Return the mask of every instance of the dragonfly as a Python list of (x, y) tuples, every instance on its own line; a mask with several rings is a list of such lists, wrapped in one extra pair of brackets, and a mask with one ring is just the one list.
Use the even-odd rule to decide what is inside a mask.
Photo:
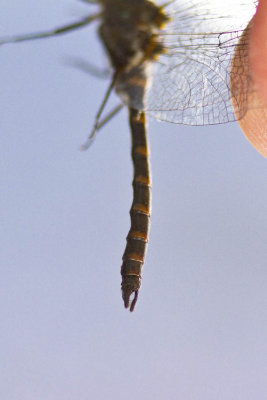
[(126, 239), (126, 246), (122, 259), (121, 274), (122, 278), (121, 289), (125, 307), (134, 310), (141, 284), (143, 266), (148, 242), (151, 208), (151, 182), (146, 120), (148, 115), (160, 120), (174, 123), (192, 125), (207, 125), (224, 123), (242, 118), (246, 113), (248, 105), (246, 99), (247, 93), (240, 79), (249, 79), (248, 75), (243, 78), (239, 68), (231, 68), (233, 57), (242, 65), (246, 64), (247, 52), (247, 42), (244, 38), (243, 33), (255, 12), (256, 4), (252, 1), (237, 2), (238, 7), (234, 9), (234, 0), (215, 4), (202, 0), (171, 0), (161, 4), (148, 0), (81, 0), (91, 6), (91, 3), (99, 5), (99, 12), (87, 15), (76, 22), (48, 31), (19, 35), (0, 39), (0, 45), (23, 42), (53, 37), (80, 29), (95, 21), (99, 21), (98, 34), (110, 61), (112, 72), (111, 81), (95, 119), (91, 133), (83, 148), (88, 148), (101, 126), (121, 108), (117, 108), (101, 121), (102, 113), (112, 90), (116, 91), (124, 105), (128, 106), (132, 146), (131, 151), (133, 166), (133, 199), (130, 211), (130, 229)]

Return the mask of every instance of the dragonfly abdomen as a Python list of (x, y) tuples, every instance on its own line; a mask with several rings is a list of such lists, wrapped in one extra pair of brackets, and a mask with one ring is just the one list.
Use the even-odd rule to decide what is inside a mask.
[[(134, 168), (133, 191), (134, 196), (130, 212), (131, 222), (131, 226), (127, 238), (126, 248), (122, 258), (123, 262), (121, 269), (122, 281), (122, 295), (126, 309), (130, 306), (130, 312), (133, 311), (136, 303), (139, 289), (141, 285), (141, 277), (142, 267), (144, 262), (146, 249), (148, 241), (151, 203), (150, 198), (150, 191), (151, 185), (150, 181), (149, 154), (148, 144), (146, 135), (145, 114), (136, 110), (130, 108), (130, 121), (132, 141), (132, 157)], [(130, 298), (133, 293), (134, 297), (130, 305)]]

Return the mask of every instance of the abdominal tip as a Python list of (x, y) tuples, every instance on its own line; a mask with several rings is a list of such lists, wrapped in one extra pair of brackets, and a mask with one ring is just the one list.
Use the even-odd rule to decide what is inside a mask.
[[(134, 291), (128, 288), (128, 290), (124, 290), (122, 295), (124, 303), (125, 308), (128, 309), (129, 307), (130, 312), (133, 312), (138, 298), (138, 290), (136, 290)], [(130, 298), (133, 297), (132, 299)]]

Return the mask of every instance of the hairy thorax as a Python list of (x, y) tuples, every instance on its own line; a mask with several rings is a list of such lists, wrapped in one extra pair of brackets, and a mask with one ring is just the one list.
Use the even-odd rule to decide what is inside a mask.
[(99, 34), (106, 48), (113, 66), (116, 71), (122, 71), (126, 69), (134, 67), (141, 63), (155, 59), (163, 50), (163, 46), (158, 37), (158, 34), (168, 19), (164, 13), (162, 8), (147, 0), (101, 0), (102, 10), (102, 21), (99, 30)]

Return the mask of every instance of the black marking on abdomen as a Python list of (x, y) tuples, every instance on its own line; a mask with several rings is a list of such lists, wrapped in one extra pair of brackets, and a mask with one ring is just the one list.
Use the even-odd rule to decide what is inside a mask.
[[(134, 169), (133, 190), (133, 201), (130, 212), (131, 222), (131, 226), (128, 234), (126, 247), (122, 258), (123, 262), (121, 269), (122, 281), (122, 295), (126, 309), (130, 305), (130, 311), (133, 311), (136, 303), (138, 294), (141, 284), (141, 274), (148, 240), (150, 217), (150, 186), (149, 152), (146, 134), (145, 113), (129, 108), (132, 143), (132, 157)], [(130, 297), (134, 292), (134, 298), (130, 304)]]

